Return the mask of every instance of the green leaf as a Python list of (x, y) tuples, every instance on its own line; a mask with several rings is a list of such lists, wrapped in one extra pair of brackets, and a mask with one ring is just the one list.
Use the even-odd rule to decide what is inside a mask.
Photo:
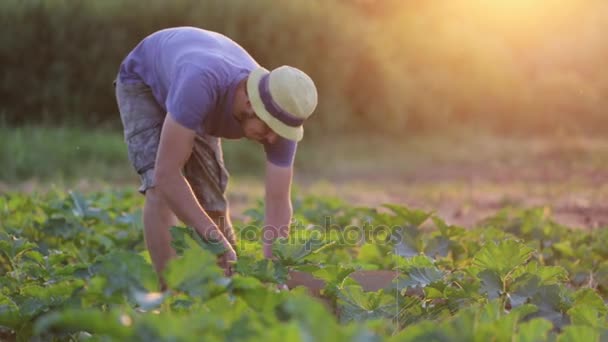
[(21, 287), (19, 297), (24, 298), (19, 307), (21, 316), (31, 318), (54, 307), (59, 306), (71, 298), (75, 291), (83, 287), (84, 282), (80, 280), (69, 280), (61, 283), (49, 284), (43, 286), (35, 284), (26, 285), (26, 286)]
[(288, 294), (283, 292), (279, 293), (264, 287), (257, 287), (259, 288), (249, 289), (246, 291), (242, 291), (238, 293), (239, 298), (243, 299), (251, 309), (265, 316), (270, 315), (274, 315), (276, 309)]
[(486, 269), (478, 274), (477, 276), (481, 281), (481, 286), (479, 292), (482, 294), (487, 293), (488, 299), (492, 300), (500, 297), (503, 293), (503, 283), (498, 274), (494, 271)]
[(546, 319), (540, 318), (536, 318), (527, 322), (521, 323), (518, 327), (518, 331), (516, 340), (522, 342), (529, 342), (546, 341), (549, 333), (553, 327), (552, 323)]
[(244, 276), (254, 277), (263, 282), (284, 283), (287, 279), (289, 271), (287, 267), (277, 260), (264, 259), (255, 261), (252, 257), (243, 256), (238, 259), (235, 268), (237, 272)]
[(415, 267), (407, 270), (407, 272), (399, 276), (393, 281), (396, 288), (401, 291), (408, 288), (423, 288), (435, 282), (442, 280), (444, 276), (443, 272), (435, 267), (427, 267), (421, 268)]
[(600, 335), (600, 331), (591, 327), (585, 326), (581, 326), (571, 325), (564, 328), (562, 333), (557, 337), (557, 342), (578, 342), (582, 341), (589, 342), (599, 342)]
[(0, 326), (4, 326), (15, 329), (21, 321), (21, 317), (19, 308), (15, 302), (10, 298), (0, 293)]
[(438, 326), (437, 322), (423, 321), (422, 323), (409, 325), (400, 332), (389, 339), (390, 342), (404, 342), (427, 341), (436, 341), (440, 342), (457, 341), (462, 341), (471, 340), (459, 334), (455, 335), (450, 333), (448, 329)]
[(170, 230), (172, 238), (171, 244), (178, 255), (182, 255), (187, 249), (192, 248), (196, 245), (205, 250), (210, 252), (215, 255), (222, 255), (226, 250), (223, 244), (218, 241), (209, 241), (203, 240), (198, 232), (191, 227), (182, 227), (172, 226)]
[(406, 272), (412, 268), (420, 268), (431, 267), (429, 268), (435, 267), (435, 262), (427, 256), (423, 255), (418, 255), (413, 257), (407, 258), (396, 258), (395, 261), (396, 265), (396, 269), (401, 270), (399, 271)]
[(482, 269), (486, 269), (494, 271), (504, 280), (507, 275), (515, 269), (515, 268), (524, 264), (532, 257), (534, 250), (521, 243), (513, 240), (504, 240), (498, 243), (490, 242), (486, 243), (480, 251), (475, 254), (473, 261), (474, 265)]
[(344, 281), (349, 275), (355, 271), (355, 269), (351, 267), (347, 267), (340, 265), (328, 265), (315, 271), (311, 273), (314, 277), (325, 281), (325, 287), (323, 291), (324, 294), (329, 297), (335, 297), (337, 294)]
[(206, 299), (223, 292), (227, 291), (227, 285), (229, 284), (223, 276), (223, 272), (216, 263), (216, 257), (209, 252), (198, 249), (189, 249), (184, 252), (183, 256), (171, 260), (165, 272), (165, 277), (170, 289), (176, 289), (187, 293), (191, 296)]
[(509, 297), (512, 307), (517, 307), (522, 305), (530, 301), (538, 292), (540, 288), (540, 280), (538, 276), (531, 274), (526, 274), (516, 279), (509, 287)]
[(342, 287), (342, 291), (338, 293), (338, 302), (340, 314), (340, 320), (344, 323), (352, 321), (362, 321), (381, 318), (395, 318), (398, 314), (398, 304), (395, 297), (387, 294), (382, 290), (375, 292), (364, 292), (360, 286), (354, 285)]
[(424, 291), (425, 293), (425, 298), (428, 299), (441, 299), (445, 298), (444, 293), (441, 291), (435, 288), (431, 287), (426, 287)]
[(512, 341), (512, 337), (515, 335), (517, 322), (519, 318), (518, 315), (508, 314), (495, 321), (491, 324), (487, 324), (484, 328), (478, 326), (477, 335), (480, 336), (480, 329), (495, 341), (503, 341), (508, 342)]
[(540, 278), (540, 283), (548, 285), (548, 284), (552, 284), (567, 280), (568, 278), (568, 274), (567, 270), (560, 266), (541, 266), (536, 263), (530, 263), (533, 265), (539, 265), (536, 267), (533, 266), (527, 269), (527, 271), (534, 274)]
[(608, 308), (604, 302), (604, 301), (595, 290), (588, 288), (584, 288), (577, 291), (574, 296), (575, 301), (574, 306), (586, 307), (593, 309), (601, 314), (605, 314), (608, 313)]
[(422, 241), (418, 237), (419, 232), (418, 232), (416, 227), (410, 227), (401, 227), (394, 230), (391, 236), (391, 241), (394, 245), (394, 253), (405, 258), (409, 258), (414, 257), (420, 255), (422, 249)]
[(157, 277), (151, 265), (145, 261), (143, 257), (136, 253), (124, 251), (115, 251), (113, 253), (100, 257), (92, 268), (93, 274), (102, 277), (106, 279), (106, 285), (103, 291), (104, 296), (109, 297), (119, 293), (125, 295), (129, 295), (132, 289), (136, 289), (143, 290), (143, 289), (155, 287), (157, 282)]
[(448, 255), (450, 240), (443, 236), (439, 236), (434, 238), (427, 242), (426, 246), (424, 250), (424, 254), (432, 258), (442, 257), (446, 257)]
[(562, 309), (565, 300), (560, 285), (545, 285), (540, 287), (539, 287), (535, 295), (530, 299), (530, 303), (535, 305), (540, 309), (533, 316), (546, 318), (552, 322), (554, 326), (560, 328), (568, 323), (568, 319)]
[(418, 227), (433, 215), (433, 213), (426, 212), (421, 210), (411, 209), (403, 206), (391, 204), (384, 204), (383, 207), (390, 209), (398, 218), (404, 221), (403, 223)]
[(341, 284), (345, 278), (349, 276), (351, 273), (355, 272), (355, 268), (351, 267), (347, 267), (342, 265), (326, 265), (312, 272), (313, 276), (319, 279), (323, 280), (328, 283), (333, 283), (337, 285)]
[(263, 287), (263, 283), (256, 278), (243, 276), (236, 274), (232, 276), (231, 281), (229, 286), (230, 290), (236, 293), (240, 293), (252, 290), (256, 290)]
[(30, 250), (35, 249), (37, 245), (23, 238), (19, 238), (12, 235), (4, 234), (0, 234), (0, 252), (2, 252), (8, 257), (10, 261), (14, 261), (20, 255)]
[(598, 311), (594, 309), (584, 306), (576, 306), (567, 311), (567, 313), (571, 320), (571, 324), (576, 325), (593, 327), (594, 328), (599, 328), (603, 326), (600, 322), (600, 315)]
[(276, 239), (273, 245), (273, 252), (282, 263), (288, 265), (295, 265), (311, 254), (318, 252), (322, 249), (336, 243), (313, 238), (309, 238), (302, 242), (289, 238)]
[(78, 192), (74, 191), (69, 191), (70, 196), (72, 199), (74, 206), (74, 213), (75, 215), (80, 217), (84, 217), (87, 215), (88, 211), (88, 205), (82, 194)]
[(72, 332), (85, 331), (100, 336), (106, 336), (118, 340), (123, 340), (128, 339), (131, 335), (133, 331), (129, 328), (133, 323), (134, 316), (116, 311), (108, 312), (103, 312), (94, 310), (68, 309), (60, 312), (52, 312), (37, 319), (34, 325), (34, 334), (39, 335), (51, 331)]
[(570, 257), (574, 256), (574, 251), (571, 245), (571, 241), (567, 240), (566, 241), (562, 241), (557, 243), (552, 244), (553, 249), (554, 249), (558, 251), (564, 255)]

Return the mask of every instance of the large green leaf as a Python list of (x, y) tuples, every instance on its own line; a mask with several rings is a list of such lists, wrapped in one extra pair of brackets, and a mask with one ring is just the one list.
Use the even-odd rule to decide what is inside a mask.
[[(297, 340), (306, 341), (341, 341), (345, 340), (354, 341), (376, 341), (373, 335), (360, 326), (350, 326), (350, 329), (338, 325), (334, 316), (328, 311), (324, 305), (317, 301), (311, 300), (308, 296), (301, 293), (297, 293), (288, 297), (280, 306), (280, 310), (290, 318), (298, 327), (299, 334)], [(377, 311), (381, 303), (375, 307)]]
[(570, 318), (570, 322), (574, 325), (587, 326), (595, 328), (601, 328), (606, 326), (605, 320), (604, 318), (604, 322), (601, 322), (601, 317), (598, 311), (592, 308), (585, 306), (576, 306), (570, 309), (569, 309), (567, 313)]
[(509, 296), (510, 302), (512, 307), (517, 307), (522, 305), (532, 300), (532, 299), (540, 290), (540, 278), (536, 275), (527, 273), (516, 279), (509, 287)]
[(492, 300), (500, 297), (504, 292), (504, 286), (503, 282), (500, 277), (496, 272), (492, 270), (486, 269), (481, 272), (477, 275), (481, 282), (480, 293), (487, 295), (488, 299)]
[(340, 265), (328, 265), (324, 267), (314, 271), (312, 273), (314, 277), (325, 281), (325, 287), (323, 290), (324, 296), (331, 298), (335, 298), (338, 292), (344, 281), (349, 275), (355, 271), (355, 269), (351, 267), (347, 267)]
[(407, 342), (426, 341), (443, 342), (458, 341), (456, 340), (464, 341), (461, 335), (454, 335), (449, 333), (449, 331), (438, 326), (437, 322), (425, 321), (418, 324), (409, 325), (400, 332), (389, 339), (390, 342)]
[(395, 296), (388, 295), (382, 290), (375, 292), (364, 292), (360, 286), (356, 285), (349, 285), (342, 288), (338, 295), (339, 314), (341, 322), (360, 321), (382, 318), (387, 318), (391, 319), (396, 318), (399, 312), (399, 307)]
[(391, 237), (391, 241), (394, 246), (394, 253), (405, 258), (409, 258), (417, 256), (421, 254), (423, 250), (423, 241), (419, 237), (420, 232), (419, 232), (417, 227), (413, 226), (408, 226), (404, 227), (399, 227), (393, 231)]
[(216, 263), (216, 257), (210, 252), (199, 249), (187, 249), (181, 257), (171, 260), (164, 274), (169, 288), (179, 290), (187, 293), (191, 296), (203, 299), (207, 299), (213, 296), (226, 291), (230, 281), (223, 276), (223, 271)]
[(84, 282), (80, 280), (75, 280), (71, 281), (65, 281), (60, 283), (43, 285), (31, 284), (23, 286), (20, 290), (19, 296), (15, 298), (19, 301), (20, 316), (24, 317), (33, 318), (40, 314), (63, 304), (71, 298), (75, 292), (83, 287)]
[(575, 301), (574, 306), (579, 306), (589, 308), (594, 310), (602, 314), (608, 314), (608, 306), (599, 294), (595, 290), (588, 288), (584, 288), (577, 291), (574, 295), (574, 299)]
[(22, 320), (19, 308), (13, 300), (7, 296), (0, 294), (0, 326), (3, 326), (11, 328), (16, 328), (21, 321)]
[(0, 251), (7, 257), (10, 262), (15, 262), (18, 257), (26, 252), (36, 248), (37, 246), (36, 244), (31, 242), (26, 239), (18, 237), (4, 233), (0, 233)]
[(547, 341), (549, 333), (553, 327), (552, 323), (546, 319), (540, 318), (536, 318), (526, 322), (519, 324), (518, 329), (517, 335), (517, 340), (521, 342), (528, 342)]
[(533, 274), (539, 278), (540, 284), (546, 285), (553, 284), (565, 281), (568, 279), (568, 271), (564, 268), (560, 266), (544, 266), (540, 265), (537, 261), (532, 261), (523, 267), (519, 268), (514, 272), (512, 273), (512, 277), (515, 278), (525, 274)]
[(442, 257), (446, 257), (449, 251), (450, 241), (447, 237), (439, 236), (431, 239), (426, 243), (424, 250), (424, 254), (432, 258)]
[(52, 331), (75, 332), (84, 331), (95, 334), (99, 337), (105, 336), (117, 340), (123, 340), (129, 338), (133, 332), (130, 327), (133, 323), (134, 317), (127, 313), (122, 313), (118, 311), (104, 312), (96, 310), (69, 309), (67, 310), (52, 312), (39, 318), (34, 325), (34, 332), (37, 336)]
[(117, 251), (110, 254), (100, 257), (92, 267), (93, 274), (106, 280), (103, 292), (105, 296), (110, 297), (117, 293), (129, 295), (132, 289), (149, 289), (156, 286), (156, 275), (151, 265), (145, 261), (143, 257), (136, 253), (124, 251)]
[(482, 270), (486, 269), (494, 271), (503, 279), (517, 267), (524, 265), (532, 256), (534, 252), (534, 250), (519, 242), (512, 240), (505, 240), (498, 243), (490, 242), (486, 243), (480, 251), (476, 253), (473, 260), (473, 264)]
[(397, 277), (394, 281), (394, 286), (402, 292), (409, 288), (423, 288), (435, 282), (442, 280), (444, 276), (444, 273), (435, 267), (414, 267), (410, 268), (402, 274)]
[(599, 342), (600, 338), (601, 330), (586, 326), (582, 326), (572, 325), (564, 328), (562, 333), (557, 337), (557, 342), (581, 342), (579, 341)]
[(542, 317), (552, 322), (554, 326), (560, 328), (570, 323), (564, 311), (568, 300), (564, 295), (564, 289), (558, 285), (544, 285), (537, 288), (534, 295), (530, 298), (529, 303), (533, 304), (538, 307), (539, 311), (532, 315), (534, 317)]

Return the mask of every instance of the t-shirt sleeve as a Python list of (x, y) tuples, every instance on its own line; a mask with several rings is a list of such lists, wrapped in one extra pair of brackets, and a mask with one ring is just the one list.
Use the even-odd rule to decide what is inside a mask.
[(276, 142), (272, 144), (265, 142), (264, 147), (266, 154), (267, 161), (268, 161), (275, 165), (282, 167), (288, 167), (292, 165), (294, 161), (297, 148), (297, 142), (280, 137), (279, 136)]
[(173, 119), (185, 127), (196, 131), (200, 129), (206, 116), (215, 109), (218, 97), (217, 88), (211, 76), (207, 73), (201, 70), (194, 68), (182, 67), (174, 76), (169, 89), (165, 104), (168, 112), (172, 115)]

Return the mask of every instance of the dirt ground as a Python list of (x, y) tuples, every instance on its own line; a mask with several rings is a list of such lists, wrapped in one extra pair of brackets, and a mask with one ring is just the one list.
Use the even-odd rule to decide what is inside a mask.
[[(608, 140), (583, 138), (554, 140), (501, 140), (493, 139), (486, 144), (482, 142), (461, 141), (454, 153), (430, 153), (428, 158), (411, 159), (407, 168), (381, 161), (370, 167), (359, 167), (354, 171), (348, 168), (332, 167), (332, 173), (323, 177), (304, 175), (296, 178), (296, 186), (299, 192), (335, 196), (355, 205), (377, 206), (386, 203), (395, 203), (436, 212), (441, 217), (449, 223), (468, 227), (506, 207), (521, 208), (545, 207), (556, 222), (573, 227), (589, 229), (608, 227)], [(232, 188), (230, 198), (234, 214), (238, 215), (250, 204), (250, 200), (262, 195), (262, 186), (256, 181), (240, 180)], [(404, 155), (414, 151), (405, 150)]]

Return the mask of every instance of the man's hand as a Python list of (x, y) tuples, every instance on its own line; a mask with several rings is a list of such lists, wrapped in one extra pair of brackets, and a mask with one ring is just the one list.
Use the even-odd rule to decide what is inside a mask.
[(226, 276), (231, 276), (234, 272), (234, 264), (237, 260), (237, 256), (235, 251), (231, 245), (227, 241), (224, 245), (226, 251), (222, 255), (218, 257), (218, 262), (219, 266), (223, 268)]

